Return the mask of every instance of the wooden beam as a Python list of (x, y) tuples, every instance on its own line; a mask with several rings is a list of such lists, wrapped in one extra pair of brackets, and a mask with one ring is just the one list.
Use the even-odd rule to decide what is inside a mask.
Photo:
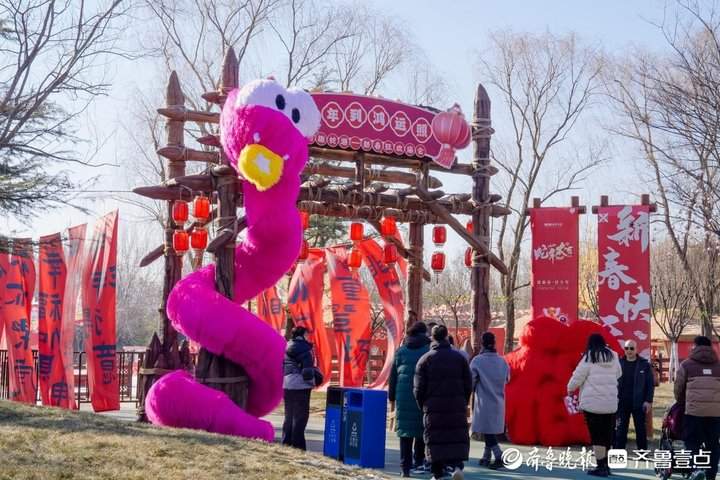
[[(382, 170), (370, 168), (365, 168), (364, 177), (366, 182), (377, 181), (389, 183), (398, 183), (414, 185), (417, 180), (416, 175), (412, 173), (394, 170)], [(303, 172), (306, 175), (319, 175), (344, 178), (355, 178), (356, 172), (354, 168), (343, 167), (322, 162), (310, 162), (306, 166)], [(444, 185), (437, 177), (430, 177), (430, 188), (440, 188)]]
[(217, 164), (220, 160), (220, 155), (218, 151), (207, 151), (197, 150), (181, 146), (165, 146), (156, 151), (157, 154), (173, 161), (198, 161)]

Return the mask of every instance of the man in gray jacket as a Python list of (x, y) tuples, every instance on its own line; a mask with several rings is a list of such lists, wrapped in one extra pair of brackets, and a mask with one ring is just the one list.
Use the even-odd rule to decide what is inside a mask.
[[(686, 449), (693, 451), (693, 456), (697, 455), (701, 447), (710, 451), (710, 466), (705, 472), (705, 478), (712, 480), (716, 479), (720, 457), (720, 446), (719, 442), (720, 434), (720, 363), (709, 338), (704, 336), (699, 336), (694, 338), (694, 346), (688, 358), (682, 362), (677, 372), (674, 387), (674, 393), (677, 402), (685, 405), (684, 433)], [(698, 469), (691, 478), (703, 478)]]

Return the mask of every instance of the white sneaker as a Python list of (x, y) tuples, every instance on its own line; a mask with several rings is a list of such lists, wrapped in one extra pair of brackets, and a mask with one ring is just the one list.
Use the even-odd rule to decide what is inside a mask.
[(452, 474), (452, 480), (464, 480), (464, 475), (463, 470), (462, 470), (459, 468), (455, 468), (455, 469)]

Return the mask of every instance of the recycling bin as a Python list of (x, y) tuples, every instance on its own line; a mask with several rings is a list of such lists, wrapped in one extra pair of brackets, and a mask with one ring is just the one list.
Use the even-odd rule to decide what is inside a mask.
[(384, 468), (385, 460), (386, 427), (387, 415), (387, 392), (382, 390), (356, 389), (346, 389), (344, 393), (343, 432), (343, 455), (345, 463), (370, 468)]
[(323, 455), (339, 460), (343, 459), (342, 453), (343, 441), (343, 423), (344, 393), (345, 389), (341, 387), (329, 387), (327, 390), (325, 424), (324, 432)]

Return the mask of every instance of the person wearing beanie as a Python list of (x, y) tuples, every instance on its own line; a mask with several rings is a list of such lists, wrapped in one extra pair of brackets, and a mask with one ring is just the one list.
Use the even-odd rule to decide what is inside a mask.
[(427, 455), (431, 465), (433, 479), (437, 480), (445, 476), (447, 465), (454, 468), (452, 475), (453, 480), (463, 480), (463, 462), (469, 458), (469, 432), (466, 411), (472, 392), (472, 384), (470, 371), (467, 361), (460, 353), (452, 349), (448, 341), (448, 329), (442, 325), (436, 325), (432, 331), (432, 343), (429, 352), (423, 355), (417, 363), (414, 379), (414, 396), (423, 413), (424, 439), (427, 446)]
[[(484, 332), (481, 338), (482, 346), (482, 352), (474, 358), (470, 364), (475, 398), (472, 421), (472, 433), (484, 435), (485, 444), (484, 453), (478, 464), (497, 470), (503, 466), (502, 453), (496, 436), (505, 432), (505, 387), (510, 378), (509, 366), (503, 358), (497, 354), (495, 346), (495, 335), (491, 332)], [(494, 462), (490, 457), (494, 455)]]
[(394, 358), (389, 381), (388, 399), (391, 403), (391, 410), (395, 412), (396, 426), (396, 431), (400, 441), (400, 450), (402, 477), (409, 477), (411, 472), (421, 474), (427, 471), (425, 464), (425, 444), (423, 438), (423, 417), (413, 395), (413, 382), (416, 365), (421, 357), (429, 351), (430, 340), (427, 335), (427, 326), (422, 322), (416, 322), (408, 330), (403, 344), (397, 351)]

